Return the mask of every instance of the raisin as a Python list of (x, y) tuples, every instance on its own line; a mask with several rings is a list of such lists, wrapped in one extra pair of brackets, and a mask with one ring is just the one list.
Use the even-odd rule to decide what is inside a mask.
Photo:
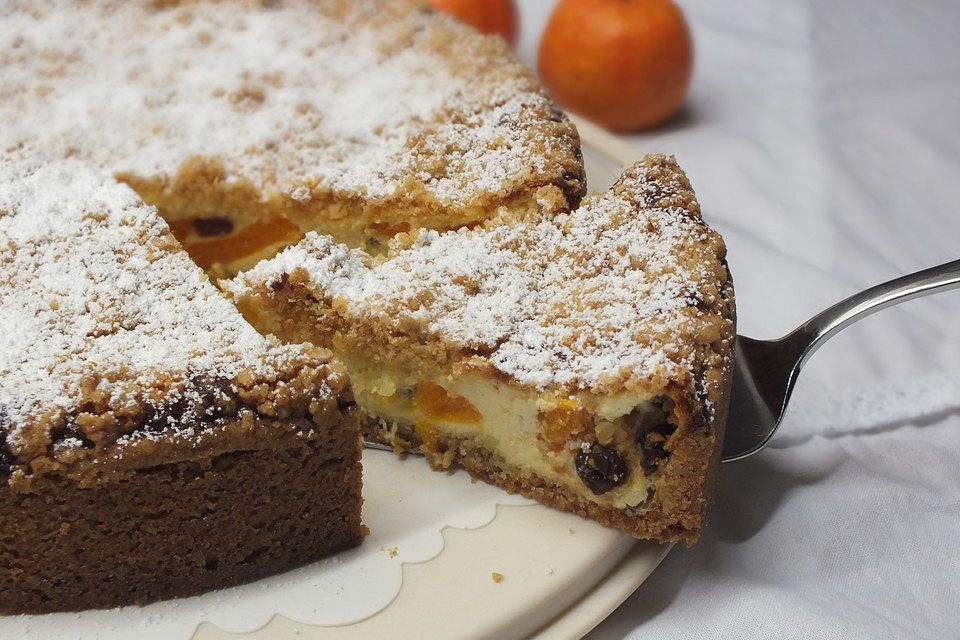
[(235, 411), (237, 400), (237, 391), (234, 383), (225, 378), (194, 375), (185, 380), (184, 391), (166, 404), (149, 405), (143, 420), (143, 427), (137, 432), (152, 433), (163, 433), (173, 426), (193, 423), (202, 428), (210, 427), (218, 423), (226, 413)]
[(184, 397), (179, 397), (174, 401), (167, 405), (151, 405), (147, 412), (144, 423), (143, 431), (150, 433), (161, 433), (169, 429), (171, 425), (181, 422), (188, 406), (188, 402)]
[(198, 218), (194, 220), (194, 226), (198, 235), (202, 237), (212, 237), (228, 235), (233, 231), (234, 225), (231, 219), (224, 217), (212, 217), (208, 218)]
[(650, 475), (670, 456), (670, 450), (667, 446), (677, 427), (669, 421), (674, 404), (669, 398), (662, 398), (649, 408), (636, 409), (625, 417), (625, 421), (629, 429), (633, 431), (635, 441), (643, 457), (643, 469), (645, 474)]
[(594, 443), (581, 449), (577, 455), (575, 461), (577, 473), (585, 485), (596, 495), (601, 495), (625, 483), (629, 472), (627, 464), (621, 456), (614, 448), (605, 446), (598, 443)]
[(237, 391), (235, 385), (229, 380), (220, 376), (206, 377), (192, 376), (188, 384), (196, 390), (203, 413), (195, 418), (207, 422), (216, 421), (224, 417), (226, 407), (233, 408)]
[(671, 435), (675, 432), (676, 426), (669, 423), (664, 423), (648, 429), (637, 436), (637, 441), (643, 454), (643, 464), (644, 472), (648, 475), (654, 472), (670, 454), (666, 448), (666, 444)]

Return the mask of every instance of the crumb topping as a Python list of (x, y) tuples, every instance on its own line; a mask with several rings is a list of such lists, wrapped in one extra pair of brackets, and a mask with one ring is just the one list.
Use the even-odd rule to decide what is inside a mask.
[(1, 7), (0, 52), (0, 149), (26, 144), (59, 155), (79, 156), (118, 175), (170, 178), (192, 157), (212, 158), (222, 165), (224, 182), (251, 182), (266, 200), (280, 194), (300, 204), (326, 192), (381, 201), (408, 192), (458, 206), (533, 185), (557, 182), (580, 170), (574, 130), (499, 39), (484, 37), (413, 2), (376, 0), (183, 2), (14, 1)]
[(609, 192), (591, 197), (578, 211), (539, 221), (490, 223), (487, 228), (443, 233), (425, 231), (380, 262), (316, 234), (241, 275), (226, 287), (235, 298), (274, 293), (286, 279), (303, 281), (320, 305), (334, 309), (346, 322), (375, 322), (415, 339), (439, 339), (468, 354), (478, 356), (521, 384), (577, 390), (613, 391), (645, 379), (675, 380), (692, 389), (695, 375), (714, 344), (732, 339), (733, 325), (723, 240), (703, 223), (689, 182), (671, 157), (649, 156), (626, 173)]
[(108, 444), (140, 427), (154, 432), (189, 428), (222, 415), (235, 415), (245, 407), (269, 415), (299, 411), (313, 399), (333, 396), (322, 363), (297, 346), (275, 346), (249, 326), (182, 250), (154, 209), (143, 204), (130, 189), (77, 160), (50, 161), (19, 151), (0, 156), (0, 376), (0, 449), (9, 449), (24, 462), (54, 446), (58, 448)]

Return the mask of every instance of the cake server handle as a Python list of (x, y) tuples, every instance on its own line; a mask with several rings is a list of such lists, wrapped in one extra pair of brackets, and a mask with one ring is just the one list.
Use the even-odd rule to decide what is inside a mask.
[(725, 462), (744, 458), (760, 450), (769, 440), (781, 422), (801, 368), (815, 351), (829, 338), (856, 321), (891, 306), (934, 293), (960, 288), (960, 259), (894, 279), (862, 291), (822, 311), (782, 338), (765, 341), (738, 335), (735, 346), (735, 363), (727, 430), (724, 441), (723, 458)]

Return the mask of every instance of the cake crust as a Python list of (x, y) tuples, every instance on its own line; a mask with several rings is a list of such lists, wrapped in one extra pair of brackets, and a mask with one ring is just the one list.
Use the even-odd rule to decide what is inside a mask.
[[(88, 486), (50, 473), (32, 480), (29, 491), (9, 484), (0, 485), (0, 613), (39, 613), (113, 607), (191, 595), (248, 582), (292, 568), (359, 544), (366, 532), (360, 518), (360, 443), (356, 435), (358, 415), (348, 415), (341, 425), (326, 425), (325, 435), (307, 439), (289, 435), (258, 440), (256, 449), (238, 450), (135, 470)], [(284, 432), (283, 426), (264, 423), (263, 429)]]
[[(411, 405), (400, 396), (417, 396), (425, 372), (440, 372), (426, 381), (433, 386), (472, 376), (539, 397), (541, 432), (536, 437), (554, 463), (567, 465), (560, 475), (574, 480), (565, 486), (517, 465), (510, 465), (481, 443), (486, 424), (473, 435), (463, 426), (450, 438), (447, 426), (427, 425), (417, 398), (406, 419), (381, 414), (386, 426), (369, 434), (400, 449), (422, 450), (439, 468), (457, 461), (477, 476), (642, 537), (693, 542), (700, 533), (716, 469), (727, 412), (735, 322), (734, 299), (722, 238), (703, 223), (690, 183), (672, 158), (649, 156), (626, 172), (609, 192), (589, 197), (577, 212), (535, 219), (500, 218), (474, 230), (400, 236), (384, 258), (371, 258), (315, 235), (223, 285), (249, 320), (263, 331), (293, 342), (309, 341), (330, 346), (346, 363), (354, 382), (370, 379), (361, 406), (387, 394), (393, 399), (372, 413)], [(587, 471), (580, 468), (600, 439), (613, 480), (589, 493), (571, 489)], [(612, 501), (602, 495), (642, 468), (647, 479), (645, 500), (642, 485)], [(632, 452), (623, 459), (614, 459), (609, 439), (617, 435), (616, 452)], [(551, 407), (559, 407), (560, 422), (548, 424)], [(643, 406), (644, 416), (625, 415), (632, 405)], [(453, 420), (469, 423), (469, 410)], [(585, 456), (564, 454), (572, 446)], [(633, 403), (617, 411), (610, 407), (623, 402)], [(445, 404), (463, 402), (450, 395)]]

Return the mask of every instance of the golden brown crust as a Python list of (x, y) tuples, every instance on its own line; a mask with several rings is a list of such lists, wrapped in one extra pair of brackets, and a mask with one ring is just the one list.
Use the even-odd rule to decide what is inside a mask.
[[(49, 414), (35, 419), (28, 425), (15, 425), (23, 436), (18, 439), (7, 465), (13, 479), (46, 473), (52, 470), (64, 473), (64, 466), (83, 467), (90, 465), (109, 475), (116, 468), (130, 469), (135, 459), (141, 467), (178, 458), (205, 447), (229, 447), (256, 434), (263, 435), (260, 422), (265, 419), (282, 419), (292, 428), (305, 429), (321, 427), (338, 413), (337, 400), (349, 387), (341, 364), (305, 359), (279, 377), (265, 377), (249, 370), (230, 380), (199, 375), (184, 381), (157, 376), (156, 386), (142, 390), (118, 408), (110, 406), (108, 397), (98, 388), (101, 377), (94, 371), (84, 380), (73, 412)], [(188, 398), (191, 419), (184, 420), (184, 397)], [(166, 399), (160, 403), (150, 402), (156, 397)]]
[[(339, 406), (340, 398), (349, 397), (345, 386), (338, 391), (338, 397), (309, 399), (306, 406), (274, 404), (267, 398), (259, 408), (242, 407), (235, 415), (217, 415), (206, 421), (198, 420), (181, 429), (157, 429), (151, 422), (134, 425), (132, 431), (115, 440), (58, 441), (47, 447), (45, 451), (25, 462), (14, 456), (8, 458), (3, 480), (17, 491), (33, 491), (46, 475), (74, 482), (82, 488), (89, 488), (103, 482), (122, 480), (136, 474), (138, 470), (200, 458), (207, 458), (241, 450), (253, 450), (272, 446), (276, 443), (323, 437), (325, 431), (351, 427), (356, 419), (344, 420), (344, 410)], [(284, 387), (261, 382), (260, 389), (273, 396)]]

